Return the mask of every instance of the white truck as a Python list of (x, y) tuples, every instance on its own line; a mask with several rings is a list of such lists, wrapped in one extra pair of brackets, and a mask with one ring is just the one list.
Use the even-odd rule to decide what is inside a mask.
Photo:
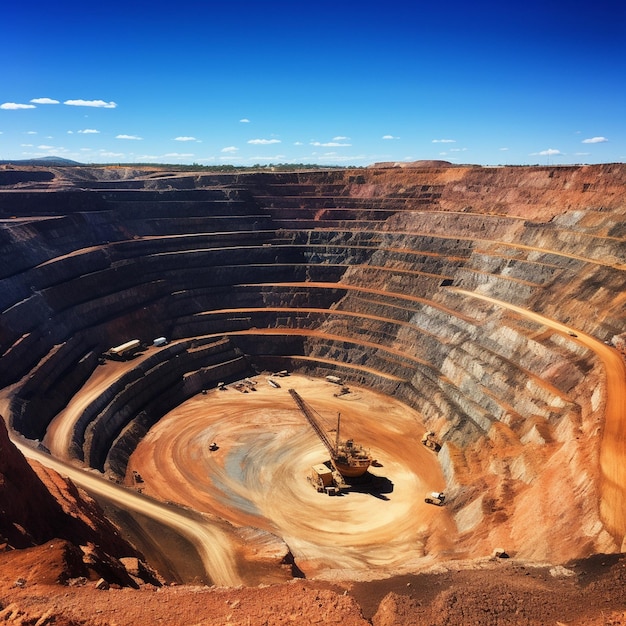
[(445, 494), (442, 492), (433, 492), (426, 493), (425, 502), (431, 504), (438, 506), (443, 506), (445, 501)]

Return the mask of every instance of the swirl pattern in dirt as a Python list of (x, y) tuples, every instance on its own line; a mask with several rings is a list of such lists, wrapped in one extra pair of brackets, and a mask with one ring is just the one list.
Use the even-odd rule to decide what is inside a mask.
[[(236, 526), (254, 526), (278, 534), (289, 546), (299, 567), (308, 575), (341, 571), (341, 576), (361, 577), (367, 572), (400, 569), (443, 549), (454, 526), (444, 510), (425, 505), (424, 492), (445, 486), (435, 455), (419, 443), (423, 431), (418, 414), (402, 404), (368, 390), (353, 388), (349, 394), (336, 397), (337, 386), (301, 376), (291, 376), (276, 390), (259, 377), (255, 392), (241, 393), (232, 388), (194, 397), (156, 424), (131, 458), (128, 472), (137, 471), (144, 477), (143, 490), (158, 498), (175, 502), (224, 518)], [(287, 387), (296, 388), (319, 413), (328, 432), (336, 426), (337, 411), (342, 415), (342, 437), (351, 437), (369, 449), (378, 463), (368, 471), (367, 480), (335, 498), (316, 493), (307, 480), (312, 465), (328, 460), (328, 452), (288, 394)], [(218, 449), (209, 449), (214, 441)]]

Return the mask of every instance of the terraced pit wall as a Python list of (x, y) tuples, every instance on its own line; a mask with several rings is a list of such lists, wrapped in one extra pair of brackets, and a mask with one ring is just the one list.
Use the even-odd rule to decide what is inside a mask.
[[(101, 365), (101, 355), (111, 347), (137, 337), (146, 344), (163, 335), (171, 341), (166, 350), (144, 361), (89, 405), (74, 426), (69, 453), (96, 468), (122, 475), (135, 444), (166, 411), (200, 390), (262, 370), (294, 369), (320, 376), (332, 374), (400, 398), (421, 412), (424, 426), (435, 431), (444, 445), (440, 455), (451, 493), (457, 493), (457, 524), (471, 534), (487, 516), (510, 517), (509, 509), (532, 499), (532, 490), (546, 487), (540, 476), (551, 461), (560, 466), (558, 474), (592, 518), (599, 515), (598, 460), (607, 377), (599, 359), (572, 334), (584, 333), (602, 342), (617, 342), (624, 331), (624, 272), (626, 268), (626, 166), (617, 164), (581, 167), (485, 168), (471, 167), (386, 168), (308, 172), (214, 175), (66, 168), (20, 176), (20, 188), (0, 187), (0, 384), (10, 402), (10, 425), (31, 439), (44, 439), (48, 426)], [(604, 515), (607, 531), (592, 530), (587, 541), (613, 550), (626, 530)], [(577, 330), (568, 334), (530, 317), (525, 310)]]

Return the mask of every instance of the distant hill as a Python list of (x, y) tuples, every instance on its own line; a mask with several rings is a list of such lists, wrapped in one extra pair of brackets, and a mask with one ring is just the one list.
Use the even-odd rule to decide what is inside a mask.
[(50, 156), (35, 159), (15, 160), (0, 160), (0, 164), (5, 165), (9, 164), (22, 165), (20, 166), (29, 165), (33, 166), (40, 165), (70, 166), (79, 166), (84, 164), (66, 158), (55, 156)]

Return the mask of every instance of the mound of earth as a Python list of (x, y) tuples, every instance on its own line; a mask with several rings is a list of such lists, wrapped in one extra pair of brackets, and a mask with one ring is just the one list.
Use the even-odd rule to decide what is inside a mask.
[(349, 585), (297, 580), (277, 585), (232, 589), (201, 586), (156, 586), (144, 583), (137, 590), (123, 589), (88, 578), (73, 548), (65, 542), (53, 541), (38, 547), (2, 554), (0, 560), (0, 621), (23, 624), (102, 626), (106, 624), (127, 625), (165, 623), (171, 626), (198, 624), (210, 626), (260, 624), (275, 625), (294, 624), (342, 624), (346, 626), (411, 626), (418, 624), (449, 626), (462, 624), (489, 625), (528, 625), (561, 624), (585, 626), (626, 624), (626, 559), (621, 555), (603, 555), (570, 564), (566, 567), (536, 567), (505, 559), (492, 559), (477, 563), (458, 563), (444, 571), (392, 578), (387, 580)]
[[(97, 579), (103, 578), (108, 584), (136, 587), (137, 583), (120, 558), (130, 558), (139, 561), (139, 553), (122, 537), (97, 504), (70, 481), (34, 462), (32, 467), (9, 439), (4, 421), (0, 418), (0, 572), (10, 582), (30, 579), (42, 584), (65, 583), (71, 578), (82, 577)], [(155, 576), (151, 573), (139, 578), (160, 584)]]
[(122, 555), (134, 554), (134, 550), (118, 535), (117, 531), (104, 515), (95, 502), (82, 493), (68, 480), (36, 463), (32, 468), (24, 457), (10, 441), (4, 421), (0, 418), (0, 505), (2, 513), (0, 517), (0, 544), (6, 549), (24, 548), (40, 544), (54, 538), (64, 538), (80, 544), (96, 543), (113, 554)]

